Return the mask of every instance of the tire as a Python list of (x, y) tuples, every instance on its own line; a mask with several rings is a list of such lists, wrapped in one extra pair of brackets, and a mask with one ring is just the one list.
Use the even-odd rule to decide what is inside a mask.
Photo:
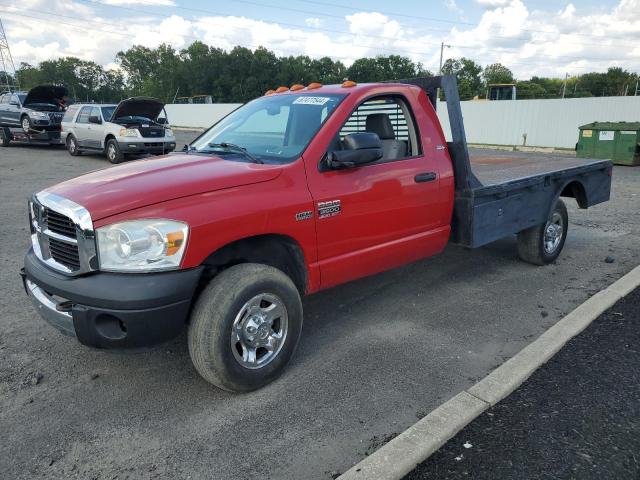
[(530, 228), (518, 233), (518, 253), (521, 259), (529, 263), (537, 265), (545, 265), (555, 261), (560, 254), (564, 246), (568, 230), (568, 215), (565, 203), (560, 199), (558, 199), (546, 223), (536, 226)]
[(124, 155), (121, 150), (118, 143), (115, 139), (109, 139), (106, 144), (105, 149), (105, 154), (108, 160), (113, 164), (117, 164), (123, 161)]
[(24, 132), (28, 134), (33, 130), (33, 127), (29, 118), (26, 114), (21, 119), (21, 126)]
[(0, 132), (0, 146), (4, 147), (8, 147), (10, 143), (10, 138), (6, 136), (3, 132)]
[(72, 135), (68, 135), (66, 141), (66, 147), (69, 154), (73, 156), (77, 156), (81, 155), (82, 151), (79, 148), (76, 138)]
[[(198, 372), (205, 380), (222, 389), (232, 392), (245, 392), (257, 389), (275, 380), (282, 372), (295, 351), (301, 334), (303, 319), (302, 305), (300, 295), (292, 280), (280, 270), (266, 265), (246, 263), (234, 266), (214, 277), (200, 295), (192, 311), (188, 334), (189, 351), (193, 364)], [(280, 316), (268, 313), (273, 305), (280, 308)], [(260, 346), (268, 344), (270, 349)], [(261, 315), (265, 315), (264, 324)], [(251, 311), (258, 313), (252, 316)]]

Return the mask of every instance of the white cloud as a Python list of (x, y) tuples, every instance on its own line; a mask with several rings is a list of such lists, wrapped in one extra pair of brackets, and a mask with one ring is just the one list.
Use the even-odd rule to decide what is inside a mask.
[(445, 0), (444, 3), (445, 7), (449, 10), (461, 16), (464, 12), (464, 10), (458, 6), (455, 0)]
[(174, 6), (177, 4), (172, 0), (102, 0), (102, 3), (109, 5), (113, 5), (117, 6), (124, 5), (132, 5), (155, 6)]
[[(118, 9), (103, 10), (90, 3), (67, 0), (52, 2), (45, 0), (13, 0), (14, 6), (3, 10), (3, 20), (16, 62), (34, 62), (71, 55), (112, 66), (116, 53), (137, 44), (153, 48), (165, 42), (180, 50), (195, 40), (201, 40), (210, 45), (227, 49), (239, 45), (254, 49), (261, 45), (281, 55), (308, 55), (315, 58), (327, 56), (349, 65), (360, 56), (400, 54), (422, 63), (433, 72), (437, 71), (441, 40), (454, 47), (445, 50), (445, 58), (466, 56), (483, 65), (500, 62), (512, 69), (520, 79), (535, 75), (552, 75), (577, 74), (618, 65), (633, 71), (640, 71), (640, 0), (620, 0), (617, 5), (593, 14), (585, 14), (572, 3), (553, 11), (529, 9), (521, 0), (475, 0), (485, 6), (492, 6), (483, 11), (475, 26), (462, 25), (453, 27), (446, 33), (419, 30), (379, 12), (360, 12), (345, 16), (343, 23), (331, 22), (330, 28), (317, 18), (307, 18), (299, 28), (240, 16), (207, 16), (191, 20), (177, 14), (166, 17), (142, 14), (133, 16), (123, 9), (120, 17), (113, 16)], [(138, 0), (158, 4), (169, 0)], [(100, 11), (109, 12), (109, 17), (100, 16)]]
[(305, 24), (310, 27), (318, 28), (321, 27), (323, 23), (321, 19), (317, 18), (306, 18), (305, 20)]
[(510, 0), (476, 0), (476, 3), (483, 7), (487, 8), (491, 8), (502, 7), (508, 5), (510, 2)]

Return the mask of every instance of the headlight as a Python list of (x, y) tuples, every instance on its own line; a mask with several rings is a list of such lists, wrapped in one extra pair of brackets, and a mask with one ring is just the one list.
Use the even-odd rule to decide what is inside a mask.
[(49, 118), (48, 114), (44, 112), (35, 111), (32, 111), (28, 112), (28, 114), (31, 118), (40, 119), (49, 119)]
[(128, 137), (136, 137), (140, 136), (138, 129), (134, 129), (124, 128), (119, 131), (119, 136)]
[(168, 137), (173, 137), (174, 135), (172, 130), (170, 129), (166, 129), (165, 132), (165, 136)]
[(179, 268), (186, 246), (188, 231), (188, 225), (182, 222), (160, 219), (151, 219), (121, 222), (96, 229), (99, 262), (100, 270), (119, 272), (143, 272), (161, 270), (170, 270)]

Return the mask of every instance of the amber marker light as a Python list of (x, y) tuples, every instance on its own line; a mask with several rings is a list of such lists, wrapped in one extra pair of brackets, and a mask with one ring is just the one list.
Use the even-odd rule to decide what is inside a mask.
[(263, 95), (268, 96), (273, 94), (276, 92), (272, 89), (271, 89), (264, 93), (266, 94)]
[(304, 89), (304, 85), (299, 84), (295, 84), (290, 87), (291, 92), (292, 91), (296, 91)]
[(289, 90), (290, 89), (285, 86), (279, 86), (275, 91), (275, 93), (281, 93)]
[(307, 89), (311, 90), (312, 89), (316, 89), (322, 87), (322, 84), (317, 82), (312, 82), (314, 83), (310, 83), (307, 87)]
[(348, 81), (343, 82), (342, 87), (347, 88), (354, 87), (358, 84), (355, 82), (350, 80), (346, 80)]
[(167, 233), (167, 248), (166, 255), (169, 256), (173, 255), (179, 251), (181, 247), (184, 242), (184, 236), (183, 232), (179, 231), (180, 232)]

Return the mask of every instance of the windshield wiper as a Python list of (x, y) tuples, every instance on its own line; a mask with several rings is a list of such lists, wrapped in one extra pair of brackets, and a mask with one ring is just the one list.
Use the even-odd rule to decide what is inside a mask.
[(209, 143), (208, 146), (212, 148), (216, 148), (226, 150), (224, 151), (234, 152), (242, 154), (247, 158), (254, 162), (254, 163), (263, 164), (264, 162), (251, 154), (244, 148), (232, 143), (223, 142), (221, 143)]

